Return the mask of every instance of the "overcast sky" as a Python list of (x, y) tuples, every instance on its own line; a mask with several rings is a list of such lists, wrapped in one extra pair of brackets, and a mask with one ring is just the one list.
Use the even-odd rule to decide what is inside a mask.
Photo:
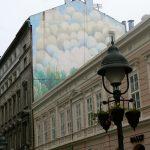
[[(1, 57), (10, 44), (15, 37), (16, 34), (26, 19), (30, 16), (39, 12), (64, 4), (64, 0), (0, 0), (0, 55)], [(96, 3), (102, 4), (102, 8), (99, 10), (106, 14), (121, 22), (121, 21), (125, 20), (126, 21), (131, 19), (135, 20), (135, 24), (139, 23), (141, 19), (142, 16), (146, 14), (150, 14), (150, 0), (93, 0), (95, 4)]]

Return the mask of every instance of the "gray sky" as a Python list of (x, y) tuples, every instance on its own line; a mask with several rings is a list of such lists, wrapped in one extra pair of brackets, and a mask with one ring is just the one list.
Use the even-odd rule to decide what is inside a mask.
[[(26, 19), (30, 16), (39, 12), (64, 4), (64, 0), (0, 0), (0, 51), (0, 55), (1, 57), (10, 44), (15, 37), (16, 34)], [(95, 4), (96, 3), (102, 4), (102, 8), (99, 10), (106, 14), (121, 22), (121, 21), (125, 20), (126, 21), (131, 19), (135, 20), (135, 24), (139, 23), (141, 19), (141, 17), (145, 14), (150, 14), (150, 0), (93, 0)]]

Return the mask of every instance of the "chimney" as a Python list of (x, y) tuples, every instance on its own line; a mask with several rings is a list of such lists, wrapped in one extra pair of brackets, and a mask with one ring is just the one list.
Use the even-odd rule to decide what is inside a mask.
[(128, 25), (130, 31), (134, 26), (134, 20), (128, 20)]
[(125, 27), (125, 32), (127, 32), (126, 21), (122, 21), (122, 23)]

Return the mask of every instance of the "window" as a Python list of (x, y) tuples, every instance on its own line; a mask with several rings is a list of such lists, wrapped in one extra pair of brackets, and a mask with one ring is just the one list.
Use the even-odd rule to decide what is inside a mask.
[(23, 92), (24, 99), (24, 107), (28, 106), (28, 88), (27, 81), (23, 81), (22, 85), (23, 87), (24, 92), (23, 90), (24, 94)]
[(56, 122), (55, 118), (55, 114), (53, 112), (51, 115), (51, 120), (50, 118), (51, 122), (51, 138), (53, 141), (56, 137), (56, 130), (55, 132), (56, 124), (55, 120)]
[(12, 77), (11, 75), (9, 78), (9, 85), (11, 85), (12, 81), (13, 83)]
[(8, 115), (7, 108), (7, 103), (5, 103), (5, 122), (6, 122), (8, 118), (7, 119)]
[(130, 89), (132, 98), (135, 100), (135, 106), (136, 108), (140, 108), (140, 104), (141, 106), (140, 101), (139, 86), (138, 79), (138, 75), (135, 73), (131, 75), (130, 78)]
[(14, 58), (16, 58), (17, 54), (16, 55), (16, 50), (14, 53)]
[(12, 104), (11, 99), (8, 100), (9, 104), (9, 120), (12, 116)]
[(96, 102), (97, 106), (96, 104), (97, 108), (97, 112), (99, 112), (101, 109), (101, 105), (102, 103), (101, 102), (102, 96), (100, 92), (98, 93), (96, 93)]
[(24, 67), (28, 66), (27, 65), (27, 58), (25, 56), (24, 61)]
[[(15, 141), (13, 140), (13, 134), (11, 133), (11, 135), (10, 135), (10, 147), (12, 148), (13, 147), (13, 141)], [(12, 150), (12, 149), (11, 149)]]
[(92, 114), (93, 108), (92, 97), (91, 96), (87, 98), (87, 105), (88, 119), (88, 126), (92, 126), (93, 125), (93, 121)]
[(21, 138), (22, 132), (21, 134), (21, 129), (19, 129), (18, 134), (18, 140), (19, 138), (18, 143), (19, 149), (21, 146)]
[(25, 44), (24, 43), (23, 50), (25, 51), (27, 49), (27, 45)]
[(13, 53), (11, 57), (12, 61), (13, 63), (15, 59)]
[(12, 64), (13, 60), (13, 58), (14, 57), (10, 56), (10, 64)]
[(19, 77), (20, 71), (20, 66), (18, 67), (16, 73), (17, 71), (16, 75), (17, 73), (17, 77)]
[(6, 70), (5, 70), (6, 72), (8, 68), (7, 61), (6, 62), (4, 65)]
[(71, 113), (70, 109), (67, 109), (67, 130), (69, 135), (71, 132), (72, 127), (71, 126)]
[(1, 93), (5, 92), (4, 91), (4, 84), (1, 88)]
[(20, 108), (21, 106), (21, 101), (20, 90), (18, 90), (17, 93), (17, 108), (18, 112), (22, 109)]
[(5, 63), (4, 65), (4, 73), (6, 70), (7, 69)]
[(29, 105), (28, 104), (28, 94), (27, 87), (25, 87), (24, 90), (24, 94), (25, 106)]
[(61, 128), (60, 126), (61, 132), (61, 136), (64, 136), (65, 134), (65, 114), (66, 113), (62, 112), (60, 114), (60, 122)]
[(13, 136), (14, 136), (14, 140), (13, 138), (14, 142), (14, 149), (16, 149), (16, 145), (17, 141), (16, 143), (17, 139), (16, 134), (15, 132)]
[(44, 137), (43, 135), (44, 139), (44, 142), (47, 143), (48, 141), (48, 125), (47, 120), (44, 120), (43, 125), (44, 133), (43, 131)]
[(2, 67), (1, 70), (1, 77), (4, 73), (4, 67)]
[(16, 145), (16, 149), (18, 150), (20, 147), (21, 136), (20, 132), (21, 132), (19, 127), (18, 127), (16, 135), (17, 136)]
[(77, 127), (77, 131), (80, 131), (81, 129), (81, 107), (79, 102), (77, 105), (76, 103), (76, 115)]
[(5, 88), (7, 91), (8, 87), (8, 81), (6, 81), (5, 84)]
[(0, 69), (0, 78), (2, 75), (2, 69)]
[(41, 141), (41, 135), (40, 137), (41, 129), (39, 122), (37, 125), (37, 146), (39, 146)]
[(16, 95), (13, 95), (13, 115), (16, 115)]
[(8, 58), (7, 62), (7, 66), (10, 67), (10, 60)]
[(4, 106), (2, 106), (1, 109), (2, 122), (3, 125), (4, 123)]
[(17, 76), (16, 70), (13, 74), (13, 78), (14, 80), (18, 77)]

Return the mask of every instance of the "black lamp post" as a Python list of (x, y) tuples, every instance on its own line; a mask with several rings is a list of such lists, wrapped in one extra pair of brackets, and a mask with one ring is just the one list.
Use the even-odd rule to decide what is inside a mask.
[[(115, 105), (118, 106), (120, 106), (120, 102), (123, 101), (127, 101), (131, 102), (133, 100), (124, 100), (121, 95), (126, 93), (128, 91), (129, 87), (129, 80), (128, 75), (132, 70), (133, 69), (129, 66), (128, 62), (125, 57), (120, 54), (118, 49), (114, 44), (113, 39), (111, 43), (112, 44), (108, 49), (108, 53), (103, 59), (101, 64), (101, 68), (99, 69), (97, 73), (102, 76), (102, 80), (104, 88), (108, 93), (113, 95), (114, 100), (110, 101), (106, 101), (102, 102), (105, 104), (109, 104), (109, 103), (114, 101)], [(119, 107), (118, 107), (118, 111), (116, 112), (113, 110), (111, 113), (111, 117), (117, 127), (118, 139), (119, 150), (124, 150), (123, 138), (122, 123), (124, 113), (124, 109), (119, 109)], [(127, 82), (127, 86), (125, 90), (126, 91), (121, 92), (121, 91), (119, 88), (121, 84), (121, 83), (125, 76), (126, 76)], [(105, 80), (105, 76), (113, 88), (113, 91), (111, 91), (106, 87)], [(121, 119), (118, 118), (118, 112), (120, 116), (121, 114)]]

